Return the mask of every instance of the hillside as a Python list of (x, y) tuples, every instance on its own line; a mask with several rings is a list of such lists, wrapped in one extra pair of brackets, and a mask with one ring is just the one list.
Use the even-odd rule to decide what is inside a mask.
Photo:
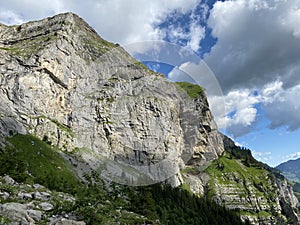
[[(130, 56), (124, 49), (103, 39), (82, 19), (70, 12), (45, 19), (14, 26), (0, 25), (0, 138), (1, 156), (0, 222), (16, 221), (25, 224), (189, 224), (298, 224), (297, 201), (287, 181), (274, 170), (256, 161), (250, 151), (236, 147), (232, 141), (218, 132), (205, 95), (204, 89), (196, 85), (185, 83), (172, 83), (163, 76), (150, 70)], [(44, 201), (52, 209), (44, 210), (40, 205), (43, 200), (34, 198), (38, 185), (44, 186), (38, 192), (47, 192), (51, 196)], [(71, 200), (66, 202), (63, 196), (69, 196)], [(19, 211), (13, 210), (17, 201)]]
[[(300, 200), (300, 159), (295, 159), (297, 160), (290, 160), (286, 162), (282, 163), (276, 167), (289, 181), (293, 187), (293, 191), (294, 191), (296, 197)], [(299, 206), (298, 207), (299, 209)]]
[(290, 160), (286, 162), (282, 163), (275, 168), (279, 169), (283, 173), (286, 178), (292, 181), (300, 183), (300, 159), (295, 159), (297, 160)]

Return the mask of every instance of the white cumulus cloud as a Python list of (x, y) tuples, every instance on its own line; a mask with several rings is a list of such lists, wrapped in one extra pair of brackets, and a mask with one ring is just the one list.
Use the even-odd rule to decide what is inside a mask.
[(299, 65), (300, 57), (299, 20), (300, 1), (296, 0), (291, 0), (287, 1), (283, 0), (232, 0), (234, 1), (216, 2), (212, 10), (207, 24), (212, 28), (212, 33), (218, 40), (217, 44), (213, 47), (211, 52), (205, 56), (205, 60), (214, 72), (222, 85), (225, 92), (229, 91), (233, 88), (239, 88), (244, 87), (248, 88), (261, 87), (270, 82), (276, 80), (280, 77), (285, 85), (292, 85), (300, 81), (299, 73), (300, 69)]
[(300, 110), (300, 84), (290, 88), (284, 89), (281, 82), (274, 82), (272, 88), (272, 84), (267, 85), (263, 92), (263, 102), (262, 107), (266, 115), (271, 121), (270, 128), (277, 128), (283, 126), (287, 127), (288, 131), (293, 131), (300, 128), (300, 118), (299, 114)]
[[(266, 117), (270, 120), (270, 128), (287, 127), (288, 130), (294, 130), (300, 128), (300, 117), (298, 113), (300, 108), (300, 75), (300, 1), (296, 0), (233, 0), (229, 1), (220, 1), (216, 2), (210, 14), (207, 24), (211, 27), (213, 36), (217, 37), (217, 42), (210, 52), (205, 55), (205, 59), (219, 81), (224, 92), (226, 105), (231, 115), (223, 117), (233, 136), (238, 136), (251, 131), (251, 127), (257, 122), (258, 114), (255, 104), (259, 104), (264, 112)], [(251, 90), (256, 91), (257, 95), (254, 96), (248, 95)]]
[(297, 152), (290, 154), (285, 157), (285, 160), (290, 159), (288, 160), (292, 159), (295, 159), (300, 158), (300, 152)]
[(72, 11), (83, 18), (93, 26), (102, 37), (113, 42), (117, 42), (123, 44), (128, 44), (134, 42), (150, 40), (161, 40), (164, 36), (164, 32), (155, 26), (162, 21), (173, 11), (177, 11), (183, 13), (190, 11), (199, 3), (199, 0), (155, 0), (151, 1), (141, 0), (91, 0), (82, 1), (78, 0), (41, 0), (37, 1), (33, 0), (11, 0), (9, 1), (1, 1), (0, 12), (0, 16), (4, 13), (13, 12), (15, 18), (22, 18), (15, 20), (10, 20), (4, 16), (0, 17), (1, 22), (12, 24), (30, 20), (39, 19), (62, 12)]

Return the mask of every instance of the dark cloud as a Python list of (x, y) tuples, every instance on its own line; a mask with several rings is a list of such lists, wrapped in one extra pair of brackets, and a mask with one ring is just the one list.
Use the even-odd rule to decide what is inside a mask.
[(217, 2), (212, 10), (208, 23), (212, 30), (213, 35), (218, 38), (217, 44), (213, 47), (211, 53), (205, 55), (205, 60), (214, 72), (218, 79), (224, 91), (227, 92), (235, 88), (261, 88), (266, 84), (279, 79), (283, 81), (284, 85), (291, 86), (299, 83), (300, 79), (300, 69), (299, 65), (300, 61), (300, 39), (299, 24), (294, 21), (300, 21), (300, 3), (298, 0), (280, 1), (273, 0), (269, 1), (259, 0), (250, 1), (246, 0)]
[[(291, 0), (287, 1), (283, 0), (236, 0), (234, 1), (217, 2), (214, 6), (209, 17), (208, 24), (212, 29), (212, 33), (218, 40), (211, 52), (205, 55), (205, 59), (219, 81), (224, 93), (227, 105), (233, 93), (239, 92), (240, 96), (246, 90), (252, 90), (257, 93), (256, 100), (261, 105), (266, 117), (270, 120), (270, 128), (274, 129), (282, 126), (286, 127), (290, 130), (294, 130), (300, 128), (300, 117), (298, 114), (300, 107), (299, 97), (300, 71), (300, 2), (297, 0)], [(240, 123), (234, 118), (230, 118), (226, 117), (229, 122), (229, 130), (232, 135), (239, 136), (251, 131), (251, 128), (257, 119), (258, 113), (252, 110), (251, 124)], [(256, 105), (251, 103), (251, 96), (245, 98), (245, 101), (250, 103), (245, 105), (245, 109), (254, 109)], [(242, 112), (242, 108), (236, 107), (232, 109)], [(272, 94), (268, 93), (272, 89)]]

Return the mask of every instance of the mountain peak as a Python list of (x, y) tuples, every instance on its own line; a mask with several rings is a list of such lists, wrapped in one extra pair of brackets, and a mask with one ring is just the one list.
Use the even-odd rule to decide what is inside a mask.
[[(71, 151), (75, 149), (90, 148), (90, 154), (83, 153), (85, 157), (93, 158), (92, 167), (100, 166), (99, 161), (106, 165), (112, 158), (129, 166), (143, 166), (143, 170), (138, 173), (136, 178), (128, 178), (118, 181), (137, 183), (161, 181), (176, 175), (174, 185), (178, 185), (180, 181), (179, 169), (181, 165), (190, 161), (194, 165), (199, 165), (217, 158), (223, 151), (223, 144), (211, 115), (204, 93), (199, 87), (196, 92), (200, 99), (194, 99), (165, 78), (150, 70), (130, 56), (124, 49), (104, 40), (85, 22), (73, 13), (65, 13), (38, 21), (30, 22), (17, 26), (10, 26), (1, 32), (0, 41), (0, 53), (3, 62), (5, 73), (12, 75), (4, 77), (2, 82), (7, 84), (2, 87), (0, 108), (7, 116), (0, 117), (0, 131), (5, 135), (12, 133), (29, 133), (42, 139), (47, 140), (61, 149)], [(154, 173), (144, 179), (138, 176), (148, 176), (148, 165)], [(93, 154), (100, 155), (102, 159), (94, 158)], [(111, 177), (111, 179), (120, 178), (120, 174)], [(122, 163), (114, 166), (122, 168)], [(154, 163), (163, 161), (167, 164)], [(171, 171), (167, 173), (161, 170)], [(197, 147), (201, 143), (202, 147)]]
[(28, 22), (20, 25), (4, 26), (0, 30), (0, 48), (8, 53), (8, 54), (16, 56), (26, 61), (35, 55), (40, 55), (45, 49), (53, 47), (60, 48), (59, 46), (70, 44), (74, 47), (76, 52), (80, 54), (84, 58), (90, 59), (91, 58), (96, 59), (95, 58), (117, 46), (102, 39), (92, 27), (76, 14), (68, 12), (37, 21)]
[(44, 30), (48, 30), (49, 32), (54, 31), (65, 28), (68, 26), (72, 26), (77, 25), (84, 26), (88, 27), (95, 32), (85, 21), (76, 14), (75, 14), (71, 12), (67, 12), (65, 13), (57, 14), (57, 15), (39, 20), (35, 21), (31, 21), (24, 23), (20, 25), (13, 25), (9, 26), (2, 24), (0, 24), (1, 25), (7, 27), (11, 27), (15, 28), (16, 33), (18, 33), (22, 31), (26, 31), (27, 34), (33, 33), (37, 31)]

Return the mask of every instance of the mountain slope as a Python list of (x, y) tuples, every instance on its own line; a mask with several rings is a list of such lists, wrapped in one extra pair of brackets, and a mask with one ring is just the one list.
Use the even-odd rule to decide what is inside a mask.
[[(248, 151), (236, 150), (234, 143), (219, 133), (214, 121), (204, 92), (200, 87), (185, 83), (172, 83), (162, 76), (148, 69), (119, 46), (104, 40), (87, 24), (71, 12), (42, 20), (26, 23), (19, 26), (0, 26), (0, 142), (2, 156), (9, 158), (12, 148), (23, 163), (13, 161), (6, 167), (6, 172), (23, 182), (40, 182), (48, 187), (61, 191), (58, 184), (51, 187), (43, 170), (37, 171), (38, 166), (47, 168), (56, 179), (61, 175), (71, 178), (62, 190), (77, 194), (85, 220), (91, 224), (107, 220), (98, 215), (111, 208), (114, 220), (125, 203), (132, 202), (127, 208), (154, 221), (157, 217), (167, 225), (169, 220), (179, 217), (189, 221), (184, 214), (195, 215), (205, 197), (209, 202), (202, 207), (211, 207), (213, 201), (222, 206), (213, 213), (227, 214), (235, 218), (231, 211), (226, 211), (224, 207), (238, 211), (243, 220), (250, 220), (252, 224), (298, 224), (298, 219), (296, 213), (293, 193), (283, 177), (277, 177), (270, 168), (256, 162)], [(140, 186), (161, 182), (162, 186), (129, 190), (124, 186), (120, 185), (112, 199), (106, 199), (102, 196), (110, 195), (115, 189), (108, 186), (116, 186), (114, 182), (127, 185)], [(194, 224), (210, 224), (212, 217), (195, 217)], [(105, 201), (113, 199), (114, 207), (101, 208)], [(34, 159), (40, 154), (49, 156), (41, 163)], [(73, 177), (80, 178), (88, 187), (77, 184)], [(184, 211), (185, 204), (191, 206), (188, 202), (193, 204), (191, 211)], [(20, 165), (18, 173), (14, 175), (11, 165), (15, 168)], [(154, 208), (154, 202), (169, 207)], [(124, 198), (118, 207), (118, 194)], [(74, 182), (74, 189), (66, 190)], [(63, 163), (61, 156), (70, 163)], [(181, 190), (170, 188), (166, 183)], [(29, 148), (32, 143), (39, 145)], [(109, 187), (101, 187), (102, 182)], [(76, 171), (76, 176), (69, 169)], [(98, 198), (105, 199), (99, 203)], [(134, 200), (135, 195), (141, 196)]]
[(284, 177), (277, 170), (266, 165), (254, 159), (250, 150), (236, 146), (232, 140), (224, 135), (224, 144), (225, 150), (223, 154), (205, 169), (204, 173), (200, 172), (198, 168), (190, 168), (184, 171), (183, 176), (192, 189), (198, 187), (196, 182), (190, 178), (200, 177), (205, 184), (202, 191), (208, 198), (229, 209), (237, 210), (243, 220), (247, 220), (252, 224), (299, 224), (297, 212), (297, 207), (298, 201), (293, 192), (292, 188)]
[(180, 184), (180, 167), (192, 160), (200, 165), (219, 156), (223, 152), (222, 140), (219, 135), (209, 110), (206, 98), (202, 95), (195, 102), (182, 90), (162, 76), (151, 71), (131, 57), (121, 48), (104, 40), (90, 27), (76, 15), (67, 13), (40, 21), (27, 23), (19, 26), (1, 27), (0, 55), (3, 74), (1, 78), (0, 109), (1, 109), (0, 132), (4, 137), (10, 133), (29, 133), (48, 141), (63, 150), (70, 151), (76, 150), (93, 169), (101, 168), (102, 176), (120, 182), (136, 185), (154, 183), (172, 177), (174, 185)]
[(276, 167), (278, 169), (283, 173), (285, 177), (290, 180), (296, 182), (300, 183), (300, 159), (295, 159), (297, 160), (290, 160), (286, 162), (282, 163)]

